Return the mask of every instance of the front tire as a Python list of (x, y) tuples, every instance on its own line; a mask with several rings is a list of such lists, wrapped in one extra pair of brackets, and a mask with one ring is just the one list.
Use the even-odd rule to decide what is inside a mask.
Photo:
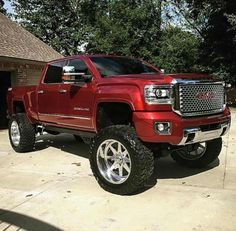
[(195, 144), (192, 145), (171, 153), (171, 157), (178, 163), (185, 166), (195, 168), (202, 168), (206, 167), (214, 161), (219, 155), (221, 151), (222, 147), (222, 138), (218, 138), (213, 140), (212, 140), (201, 143)]
[(154, 160), (153, 153), (145, 146), (142, 143), (137, 137), (135, 129), (129, 126), (119, 125), (108, 127), (100, 131), (96, 137), (91, 143), (90, 154), (90, 160), (91, 168), (96, 179), (102, 188), (110, 192), (121, 195), (131, 194), (144, 187), (145, 184), (152, 174), (154, 169)]
[(9, 122), (9, 127), (8, 129), (10, 142), (13, 149), (17, 152), (21, 153), (25, 152), (29, 152), (33, 150), (35, 146), (35, 130), (34, 126), (30, 123), (27, 117), (24, 113), (20, 113), (13, 116), (12, 116)]

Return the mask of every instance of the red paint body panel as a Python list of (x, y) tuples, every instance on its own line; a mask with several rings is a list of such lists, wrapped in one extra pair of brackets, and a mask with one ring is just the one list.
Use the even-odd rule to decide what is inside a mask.
[[(15, 114), (13, 106), (15, 101), (19, 101), (23, 102), (28, 117), (32, 124), (42, 124), (55, 125), (61, 127), (96, 132), (96, 118), (97, 108), (100, 103), (107, 102), (120, 102), (128, 104), (133, 112), (133, 122), (138, 135), (143, 141), (150, 142), (160, 142), (169, 143), (175, 145), (179, 143), (183, 136), (183, 129), (211, 123), (224, 122), (230, 120), (230, 113), (227, 108), (223, 113), (216, 115), (185, 119), (173, 112), (171, 105), (149, 105), (145, 103), (144, 96), (144, 89), (145, 85), (153, 84), (158, 85), (167, 85), (172, 84), (175, 79), (212, 79), (213, 77), (201, 74), (173, 74), (169, 75), (163, 74), (156, 68), (158, 74), (123, 75), (119, 76), (111, 76), (107, 78), (102, 78), (95, 66), (90, 59), (91, 56), (73, 56), (60, 60), (67, 60), (79, 58), (84, 61), (93, 77), (93, 80), (89, 83), (84, 83), (79, 86), (77, 85), (61, 83), (57, 84), (44, 84), (44, 77), (47, 69), (47, 65), (43, 72), (38, 86), (17, 87), (8, 92), (8, 111), (9, 115)], [(155, 121), (167, 121), (172, 123), (172, 134), (169, 136), (158, 135), (154, 130), (153, 126)], [(48, 64), (52, 64), (57, 61), (53, 61)]]
[(93, 114), (95, 93), (94, 84), (92, 83), (87, 83), (80, 86), (68, 84), (61, 84), (60, 86), (60, 90), (65, 91), (65, 93), (61, 93), (59, 97), (59, 105), (60, 110), (59, 114), (64, 116), (60, 118), (59, 123), (60, 124), (72, 126), (78, 129), (82, 128), (83, 129), (94, 129), (93, 121), (92, 118)]
[(7, 99), (8, 107), (8, 114), (10, 114), (10, 115), (15, 113), (13, 107), (14, 103), (17, 102), (23, 102), (26, 112), (27, 110), (27, 115), (29, 119), (32, 123), (36, 123), (38, 121), (37, 104), (37, 99), (36, 92), (37, 86), (21, 86), (23, 87), (18, 87), (11, 89), (13, 90), (8, 91)]
[[(183, 136), (183, 130), (186, 128), (191, 128), (198, 127), (201, 125), (205, 125), (217, 123), (222, 123), (230, 121), (230, 113), (228, 109), (226, 109), (223, 114), (209, 116), (198, 118), (191, 118), (185, 119), (173, 112), (134, 112), (133, 119), (135, 126), (136, 131), (140, 139), (146, 142), (161, 143), (169, 143), (173, 145), (177, 145), (181, 140)], [(154, 127), (154, 122), (172, 122), (172, 131), (171, 135), (160, 135), (155, 132)]]
[[(43, 122), (57, 123), (58, 119), (55, 115), (57, 115), (59, 114), (60, 106), (58, 101), (58, 97), (60, 96), (59, 90), (60, 86), (59, 84), (40, 84), (38, 88), (37, 87), (38, 104), (37, 102), (38, 108), (37, 107), (39, 119), (42, 123)], [(40, 91), (44, 93), (42, 95), (40, 92)]]

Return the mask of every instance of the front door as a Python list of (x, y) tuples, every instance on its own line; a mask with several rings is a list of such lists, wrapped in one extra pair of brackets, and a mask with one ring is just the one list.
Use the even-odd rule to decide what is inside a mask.
[(7, 104), (6, 99), (8, 88), (11, 87), (11, 72), (1, 71), (0, 72), (0, 128), (5, 128), (7, 125), (7, 117), (6, 119), (7, 113)]
[(38, 110), (39, 120), (42, 122), (53, 124), (58, 124), (60, 111), (59, 108), (60, 85), (62, 82), (62, 68), (64, 64), (64, 60), (60, 62), (54, 63), (49, 65), (45, 74), (45, 76), (42, 83), (40, 83), (38, 89), (37, 88), (38, 98)]
[[(74, 84), (68, 83), (62, 83), (59, 90), (60, 94), (59, 101), (61, 118), (60, 119), (60, 124), (83, 130), (84, 129), (93, 131), (94, 129), (92, 117), (93, 113), (93, 108), (95, 92), (93, 81), (89, 83)], [(74, 67), (76, 73), (81, 73), (90, 74), (89, 70), (83, 60), (77, 58), (69, 61), (67, 65)]]

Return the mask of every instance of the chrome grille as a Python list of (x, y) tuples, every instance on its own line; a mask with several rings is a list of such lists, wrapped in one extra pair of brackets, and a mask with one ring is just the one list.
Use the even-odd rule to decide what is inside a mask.
[(179, 112), (184, 116), (196, 116), (214, 114), (222, 111), (223, 110), (224, 102), (224, 87), (222, 83), (214, 83), (208, 84), (210, 83), (205, 83), (203, 84), (185, 84), (179, 85)]

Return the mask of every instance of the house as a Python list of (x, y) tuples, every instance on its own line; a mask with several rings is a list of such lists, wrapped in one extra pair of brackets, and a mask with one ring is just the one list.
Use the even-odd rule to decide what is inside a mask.
[(0, 13), (0, 127), (5, 126), (6, 122), (6, 97), (7, 89), (12, 86), (33, 85), (37, 84), (42, 70), (48, 61), (63, 57), (63, 56), (50, 47), (23, 28), (16, 23), (11, 20), (4, 15)]

